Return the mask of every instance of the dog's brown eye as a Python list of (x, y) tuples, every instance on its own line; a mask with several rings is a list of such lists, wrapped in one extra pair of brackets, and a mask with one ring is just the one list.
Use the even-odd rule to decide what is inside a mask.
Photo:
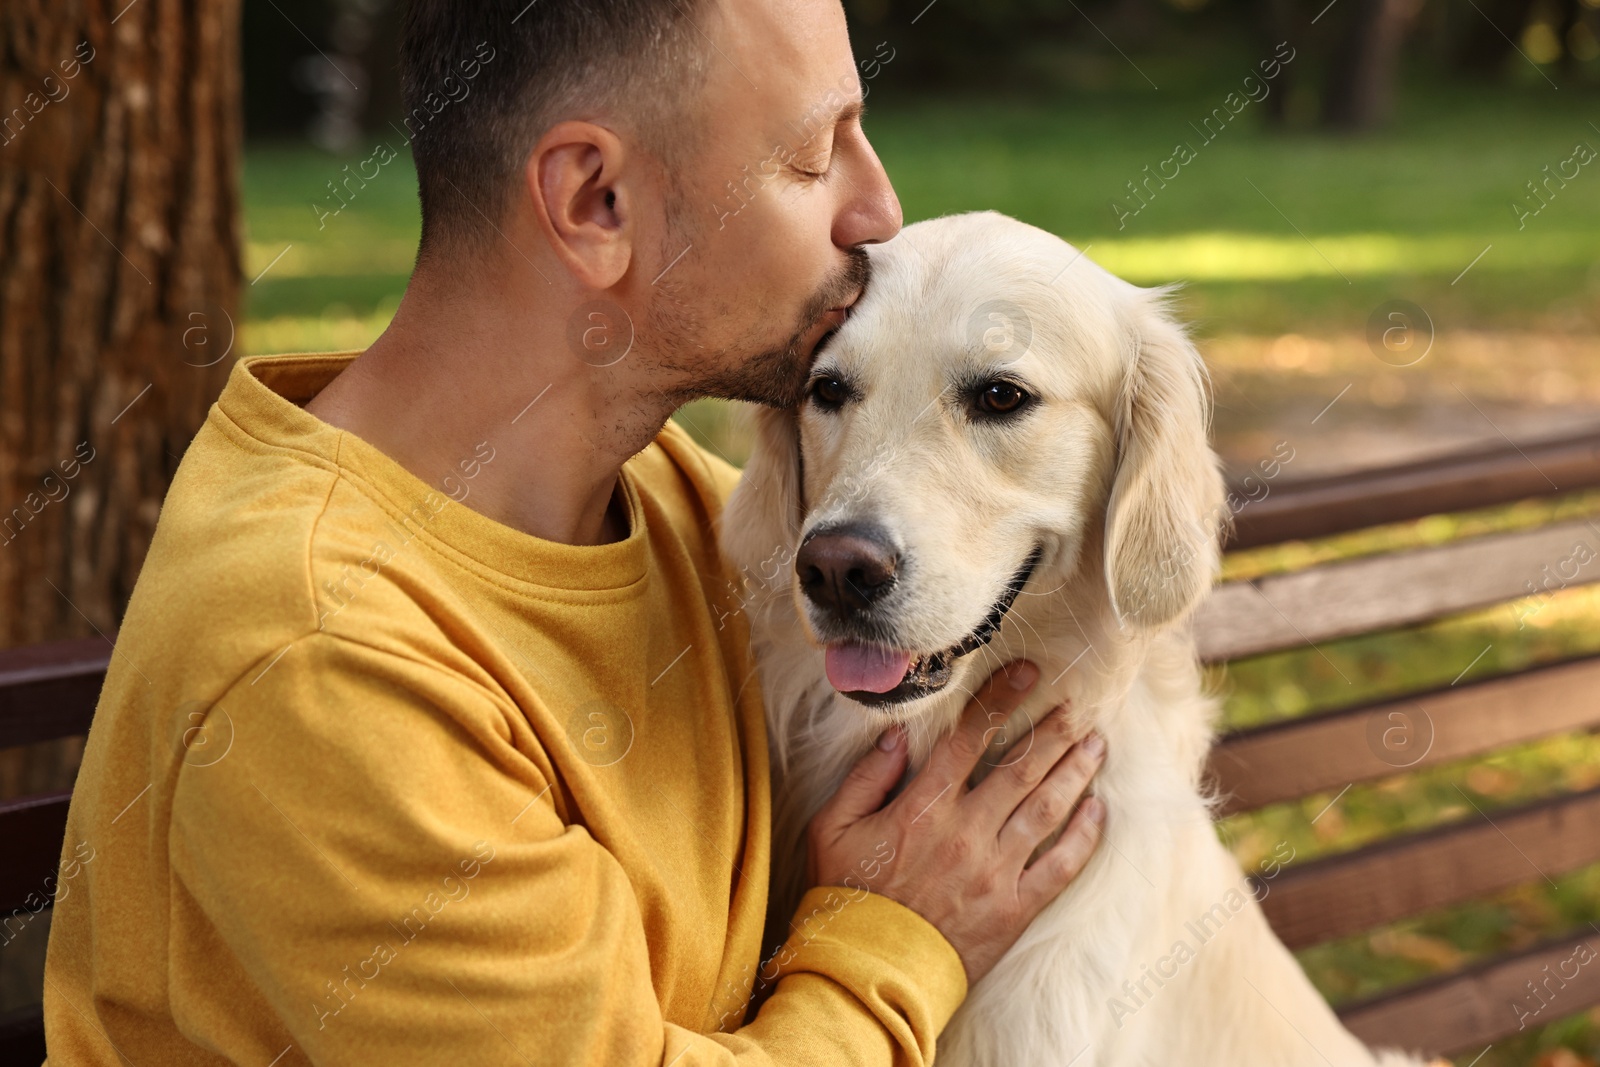
[(834, 377), (821, 377), (813, 381), (810, 392), (813, 399), (820, 407), (832, 410), (841, 407), (849, 398), (849, 389), (842, 381)]
[(1003, 381), (995, 381), (984, 386), (978, 397), (977, 407), (985, 414), (1002, 415), (1015, 412), (1027, 401), (1028, 395), (1022, 388), (1011, 382)]

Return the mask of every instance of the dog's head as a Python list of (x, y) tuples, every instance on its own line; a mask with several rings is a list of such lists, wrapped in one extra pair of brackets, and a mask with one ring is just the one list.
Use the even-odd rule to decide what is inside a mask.
[(901, 705), (933, 695), (962, 674), (989, 670), (974, 654), (1002, 624), (1020, 594), (1088, 581), (1123, 627), (1149, 632), (1179, 620), (1200, 601), (1215, 572), (1223, 485), (1207, 439), (1208, 385), (1201, 358), (1166, 309), (1164, 291), (1140, 289), (1113, 277), (1053, 235), (992, 212), (923, 221), (872, 252), (873, 277), (865, 297), (814, 358), (807, 397), (798, 411), (761, 411), (755, 450), (725, 523), (724, 542), (736, 562), (781, 561), (762, 574), (788, 584), (812, 638), (825, 647), (828, 676), (836, 689), (867, 705)]

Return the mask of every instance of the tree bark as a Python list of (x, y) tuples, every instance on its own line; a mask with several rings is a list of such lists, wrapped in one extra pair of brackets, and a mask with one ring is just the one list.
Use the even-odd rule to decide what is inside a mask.
[(115, 631), (140, 568), (170, 479), (230, 368), (240, 292), (239, 172), (241, 113), (238, 0), (7, 0), (0, 12), (0, 646)]
[[(1260, 55), (1270, 56), (1280, 42), (1303, 37), (1302, 31), (1305, 18), (1292, 0), (1257, 0), (1254, 6), (1256, 32), (1253, 41)], [(1288, 101), (1298, 82), (1297, 71), (1292, 65), (1280, 68), (1278, 79), (1263, 102), (1265, 119), (1269, 126), (1280, 129), (1287, 127), (1289, 122)]]

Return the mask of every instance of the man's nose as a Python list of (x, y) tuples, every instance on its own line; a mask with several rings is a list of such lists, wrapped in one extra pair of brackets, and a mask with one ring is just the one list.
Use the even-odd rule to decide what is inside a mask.
[(867, 609), (890, 590), (897, 576), (899, 556), (886, 532), (877, 526), (863, 523), (821, 528), (807, 538), (796, 556), (796, 570), (802, 590), (811, 603), (838, 616), (847, 616)]
[(833, 236), (835, 244), (842, 248), (886, 242), (896, 236), (902, 227), (903, 217), (901, 206), (892, 184), (878, 157), (863, 133), (858, 130), (855, 135), (859, 140), (859, 150), (851, 161), (854, 173), (847, 184), (849, 199), (835, 221)]

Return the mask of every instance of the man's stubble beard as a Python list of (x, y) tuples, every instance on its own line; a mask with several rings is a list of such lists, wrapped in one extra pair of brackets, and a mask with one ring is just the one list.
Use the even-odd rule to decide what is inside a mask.
[[(802, 308), (795, 327), (783, 342), (762, 348), (763, 341), (751, 337), (722, 350), (707, 349), (700, 340), (708, 335), (702, 324), (705, 305), (695, 306), (677, 287), (663, 281), (648, 313), (649, 338), (657, 364), (672, 384), (662, 389), (675, 406), (707, 396), (777, 407), (793, 407), (804, 398), (811, 354), (803, 351), (805, 340), (828, 311), (843, 306), (864, 289), (870, 276), (870, 261), (863, 247), (846, 249), (847, 263), (824, 280)], [(691, 243), (678, 219), (670, 218), (668, 246), (681, 249)]]

